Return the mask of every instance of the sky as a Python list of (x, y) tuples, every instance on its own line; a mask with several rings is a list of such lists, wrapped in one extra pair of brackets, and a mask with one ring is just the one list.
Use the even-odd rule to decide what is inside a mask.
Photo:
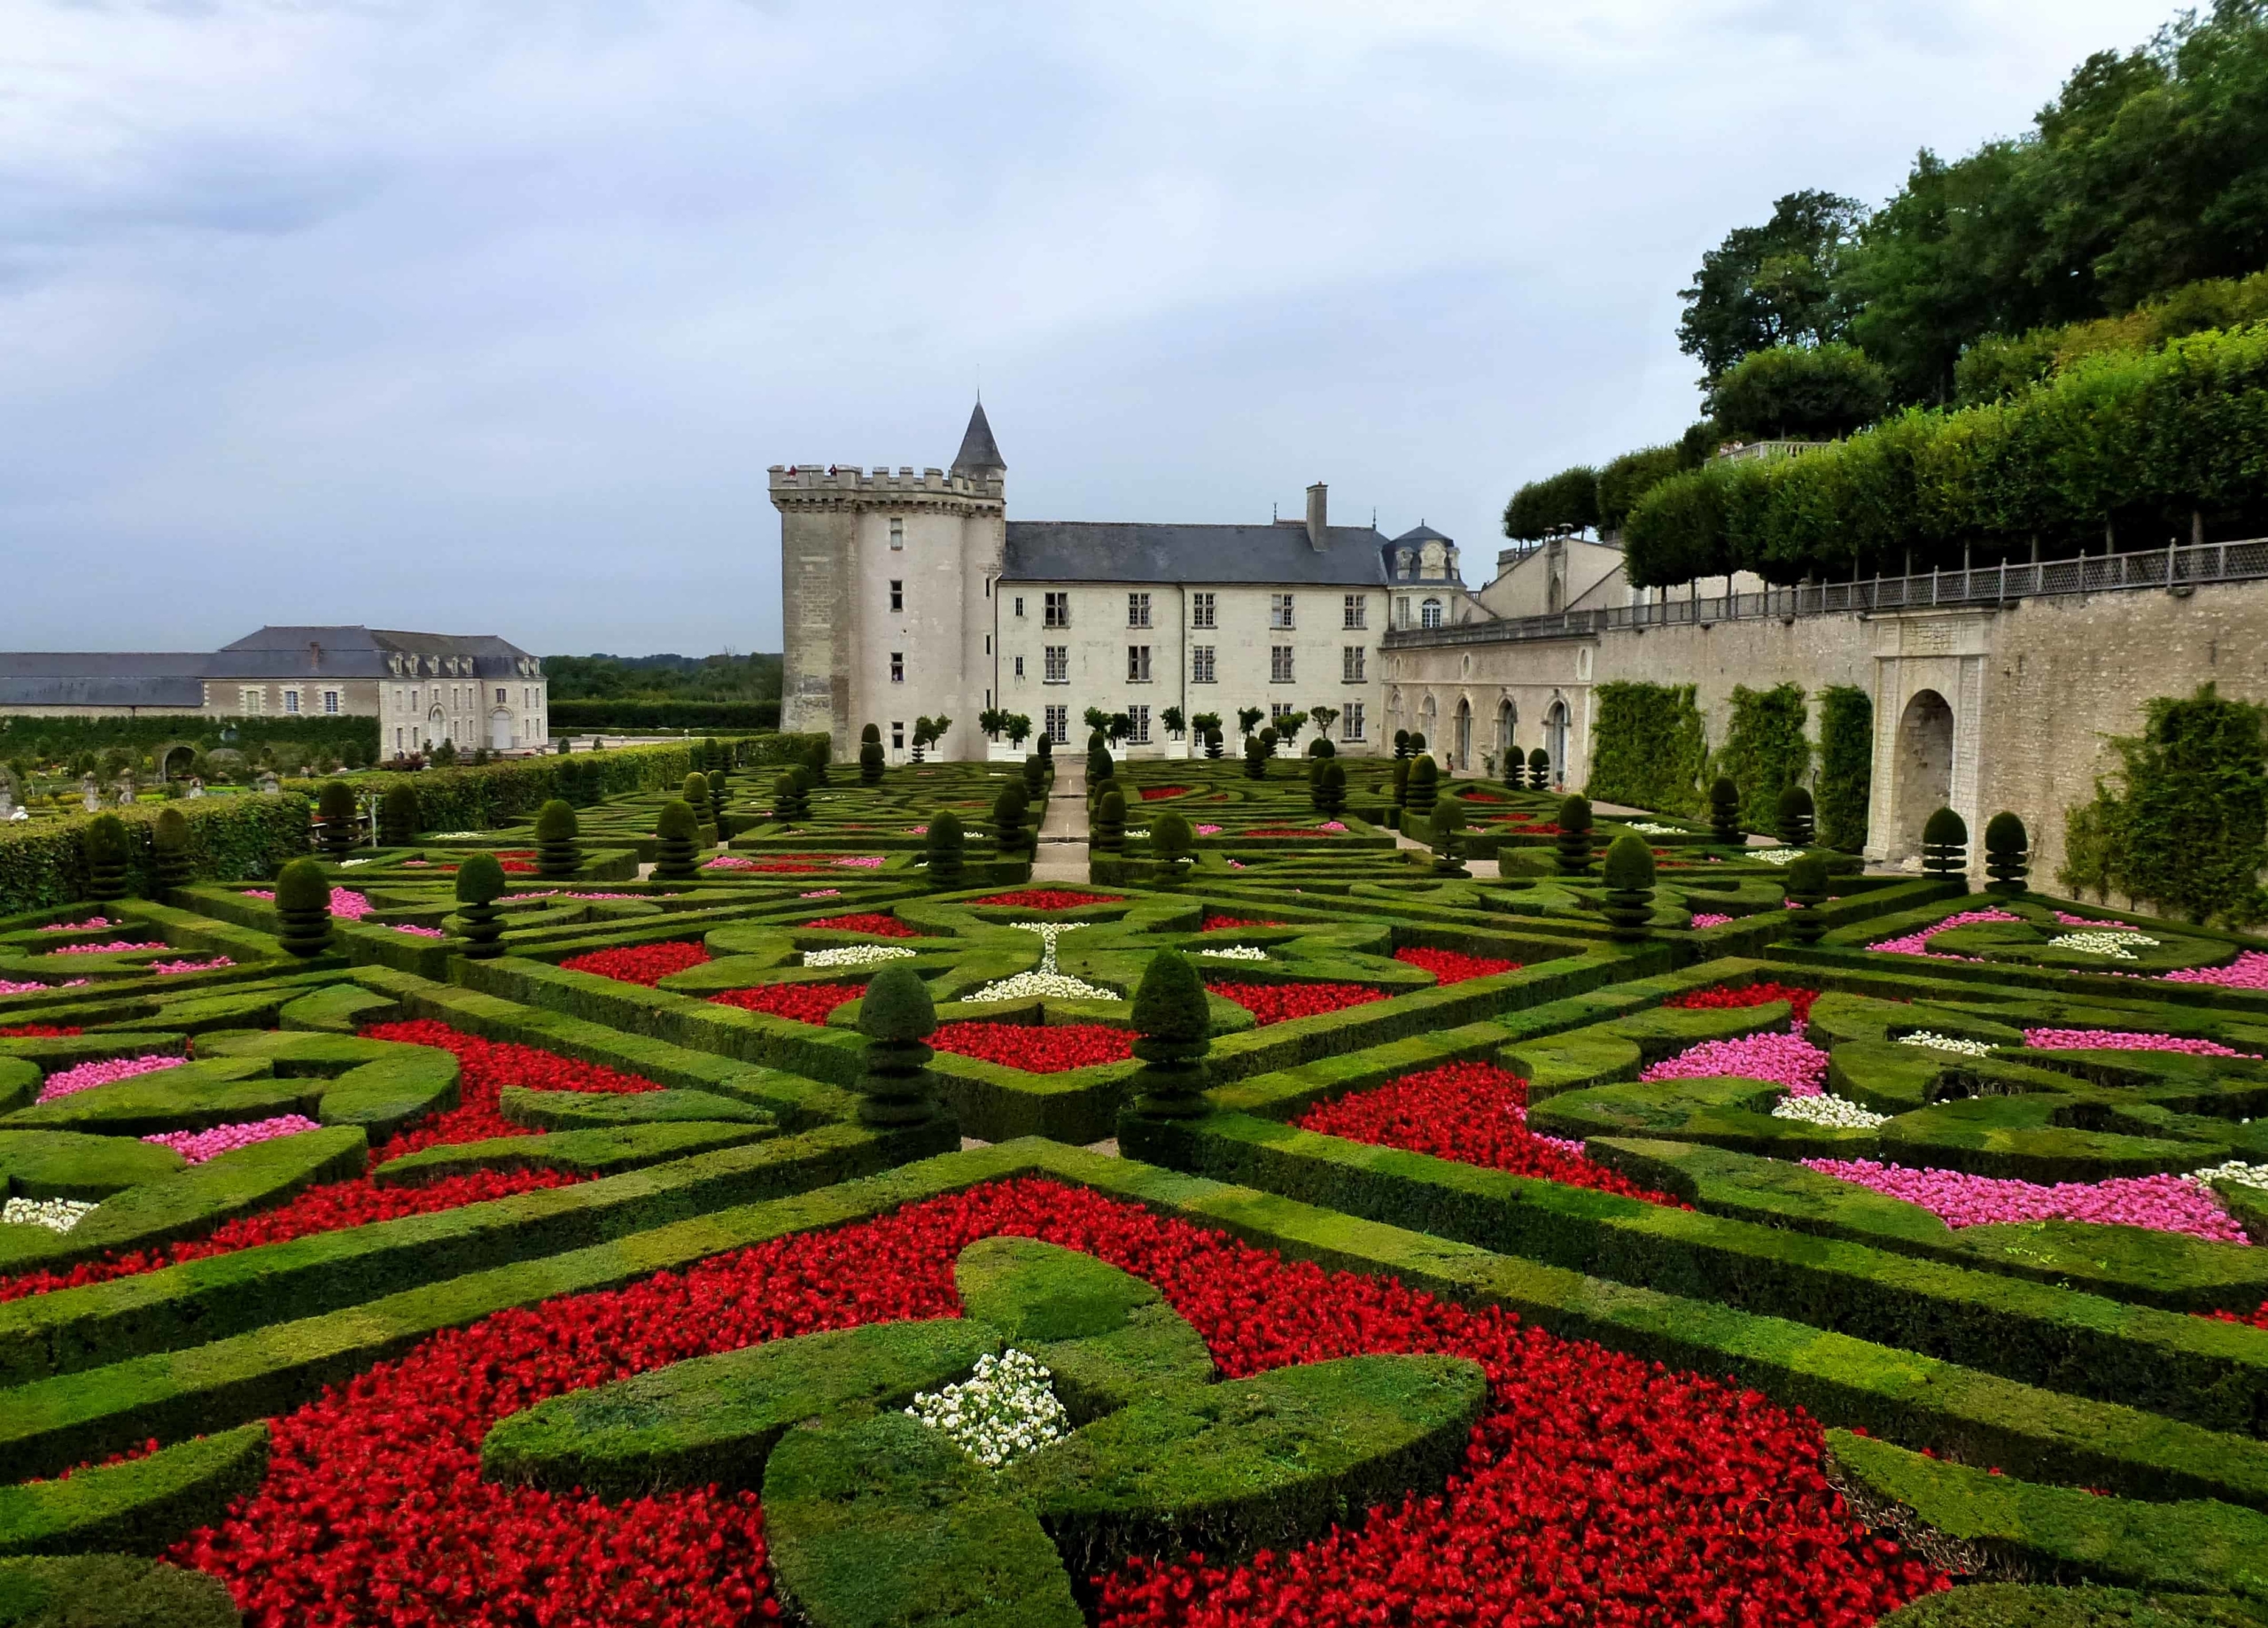
[(764, 473), (771, 463), (948, 464), (979, 389), (1007, 464), (1011, 518), (1250, 522), (1328, 482), (1333, 521), (1433, 526), (1457, 539), (1474, 584), (1490, 575), (1505, 499), (1519, 482), (1674, 436), (1698, 414), (1695, 365), (1675, 347), (1678, 296), (1706, 248), (1811, 185), (1880, 202), (1925, 145), (1949, 155), (2021, 129), (2087, 52), (2141, 43), (2171, 13), (2165, 0), (1524, 0), (912, 5), (831, 0), (0, 0), (0, 649), (209, 649), (264, 624), (340, 623), (505, 636), (542, 655), (779, 648), (779, 527)]

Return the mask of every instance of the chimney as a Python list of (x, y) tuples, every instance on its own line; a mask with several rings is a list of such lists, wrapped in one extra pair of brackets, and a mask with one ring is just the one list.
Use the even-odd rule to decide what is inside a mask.
[(1317, 482), (1307, 487), (1307, 528), (1311, 547), (1320, 553), (1326, 546), (1327, 501), (1327, 485)]

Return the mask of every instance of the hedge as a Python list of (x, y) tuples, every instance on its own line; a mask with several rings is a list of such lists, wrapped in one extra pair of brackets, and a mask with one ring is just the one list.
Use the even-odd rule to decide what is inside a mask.
[(1703, 720), (1696, 704), (1696, 687), (1619, 680), (1596, 685), (1591, 760), (1584, 793), (1593, 799), (1685, 816), (1698, 815), (1704, 803), (1700, 779), (1707, 761)]
[(2262, 1618), (2249, 1607), (2226, 1597), (2145, 1593), (2125, 1589), (2089, 1586), (2068, 1588), (2040, 1585), (1994, 1583), (1965, 1585), (1927, 1596), (1877, 1620), (1876, 1628), (2258, 1628)]
[(242, 1617), (225, 1583), (203, 1572), (128, 1555), (104, 1554), (0, 1559), (0, 1628), (241, 1628)]
[[(0, 714), (0, 760), (64, 761), (87, 751), (99, 755), (113, 748), (153, 756), (159, 748), (186, 743), (203, 752), (227, 748), (253, 760), (264, 747), (292, 747), (343, 756), (348, 746), (360, 744), (368, 761), (376, 757), (380, 738), (376, 716), (211, 717), (187, 714), (142, 717), (77, 717), (26, 714)], [(223, 741), (223, 731), (235, 733), (237, 740)]]
[[(139, 803), (109, 810), (125, 820), (132, 846), (128, 872), (129, 895), (146, 899), (159, 893), (151, 829), (160, 810), (175, 809), (189, 820), (189, 854), (195, 876), (237, 882), (271, 877), (287, 862), (309, 852), (310, 801), (293, 790), (276, 795), (234, 795), (158, 803)], [(89, 897), (89, 878), (85, 850), (86, 833), (95, 817), (84, 814), (59, 821), (34, 822), (25, 830), (0, 830), (0, 915), (61, 905)]]
[(1831, 686), (1819, 692), (1819, 772), (1814, 790), (1818, 840), (1822, 845), (1846, 853), (1862, 853), (1868, 841), (1873, 752), (1873, 710), (1871, 698), (1864, 689), (1851, 686)]
[(217, 1523), (233, 1498), (258, 1489), (268, 1461), (268, 1424), (259, 1422), (214, 1435), (184, 1441), (124, 1463), (80, 1468), (68, 1478), (0, 1487), (0, 1555), (76, 1554), (105, 1551), (155, 1555), (200, 1526)]
[(653, 729), (773, 731), (779, 727), (781, 703), (777, 700), (723, 702), (580, 699), (551, 701), (548, 709), (548, 722), (555, 733), (589, 731), (633, 731)]
[(1746, 830), (1764, 832), (1776, 829), (1776, 803), (1784, 787), (1806, 783), (1810, 767), (1811, 746), (1804, 734), (1807, 716), (1805, 690), (1796, 684), (1783, 683), (1761, 692), (1736, 684), (1733, 689), (1726, 739), (1712, 766), (1715, 773), (1731, 778), (1740, 793), (1741, 824)]

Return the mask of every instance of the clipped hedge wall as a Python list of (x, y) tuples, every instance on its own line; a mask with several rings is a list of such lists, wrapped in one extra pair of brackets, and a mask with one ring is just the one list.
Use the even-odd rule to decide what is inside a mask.
[[(364, 790), (382, 790), (407, 781), (418, 799), (417, 827), (422, 832), (494, 828), (531, 818), (545, 802), (558, 798), (583, 806), (613, 795), (677, 789), (692, 768), (690, 741), (580, 753), (537, 756), (477, 766), (424, 770), (405, 775), (389, 771), (358, 777), (357, 785)], [(740, 765), (772, 763), (824, 737), (813, 735), (769, 735), (726, 741)]]
[(778, 729), (781, 705), (778, 700), (718, 702), (678, 700), (580, 699), (551, 701), (548, 712), (554, 732), (618, 730), (630, 731), (652, 728), (768, 731)]
[(1777, 801), (1785, 786), (1804, 784), (1810, 766), (1811, 747), (1804, 733), (1808, 717), (1804, 688), (1790, 682), (1761, 692), (1736, 684), (1732, 692), (1729, 722), (1724, 745), (1716, 756), (1714, 771), (1732, 779), (1740, 792), (1741, 824), (1750, 831), (1774, 830)]
[(1596, 706), (1590, 767), (1584, 794), (1592, 799), (1686, 816), (1700, 814), (1705, 798), (1700, 782), (1707, 757), (1703, 721), (1696, 702), (1696, 686), (1617, 680), (1596, 686), (1592, 693)]
[[(234, 881), (263, 879), (308, 851), (312, 803), (295, 790), (274, 795), (237, 795), (128, 806), (107, 810), (125, 820), (133, 849), (128, 867), (128, 894), (152, 897), (158, 889), (151, 830), (161, 809), (176, 809), (189, 821), (189, 854), (193, 873), (200, 879)], [(0, 915), (58, 905), (90, 896), (85, 835), (95, 816), (83, 815), (58, 822), (35, 823), (27, 830), (0, 830)]]
[(1833, 686), (1819, 692), (1819, 772), (1814, 790), (1817, 836), (1821, 844), (1847, 853), (1862, 852), (1866, 845), (1871, 791), (1873, 714), (1871, 699), (1864, 689), (1851, 686)]
[[(375, 716), (208, 717), (184, 714), (136, 717), (74, 717), (0, 713), (0, 759), (65, 760), (83, 752), (101, 753), (113, 748), (150, 755), (159, 748), (185, 741), (206, 752), (227, 746), (252, 759), (263, 747), (292, 747), (344, 756), (348, 746), (360, 745), (368, 759), (374, 759), (378, 750), (378, 725)], [(234, 731), (237, 739), (224, 742), (223, 731)]]

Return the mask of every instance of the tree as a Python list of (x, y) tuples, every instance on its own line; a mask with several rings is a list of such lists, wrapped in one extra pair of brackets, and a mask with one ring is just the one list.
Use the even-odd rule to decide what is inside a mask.
[(1023, 742), (1031, 736), (1034, 724), (1028, 715), (1017, 713), (1006, 715), (1004, 720), (1003, 728), (1012, 747), (1021, 749)]
[(1516, 540), (1531, 541), (1580, 533), (1599, 523), (1597, 472), (1588, 466), (1577, 466), (1518, 488), (1503, 514), (1505, 535)]
[(1177, 706), (1169, 706), (1161, 710), (1160, 717), (1161, 725), (1174, 739), (1180, 740), (1186, 730), (1187, 723), (1182, 709)]
[(1244, 707), (1239, 709), (1237, 714), (1239, 733), (1249, 737), (1266, 715), (1266, 709), (1260, 707)]
[(1888, 404), (1889, 383), (1884, 371), (1852, 345), (1831, 342), (1812, 346), (1782, 345), (1751, 353), (1719, 376), (1705, 397), (1706, 406), (1728, 433), (1740, 439), (1829, 440), (1845, 436), (1877, 418)]
[(1307, 716), (1314, 724), (1319, 738), (1327, 738), (1330, 730), (1340, 716), (1340, 709), (1325, 705), (1315, 705), (1309, 709)]
[(1598, 523), (1603, 531), (1619, 531), (1635, 501), (1661, 481), (1700, 462), (1678, 446), (1660, 446), (1627, 453), (1611, 461), (1599, 469), (1596, 479), (1596, 504)]
[(1814, 345), (1843, 338), (1848, 325), (1847, 297), (1838, 286), (1838, 275), (1867, 212), (1854, 200), (1814, 189), (1782, 196), (1764, 226), (1737, 228), (1704, 258), (1690, 286), (1679, 291), (1686, 306), (1678, 328), (1680, 348), (1701, 362), (1705, 383), (1713, 381), (1749, 353), (1780, 345)]
[(1277, 730), (1279, 740), (1288, 743), (1294, 743), (1298, 735), (1308, 721), (1306, 714), (1294, 711), (1278, 715), (1272, 722), (1272, 726)]
[(1091, 733), (1107, 733), (1110, 723), (1110, 715), (1099, 707), (1089, 706), (1083, 714), (1083, 721)]

